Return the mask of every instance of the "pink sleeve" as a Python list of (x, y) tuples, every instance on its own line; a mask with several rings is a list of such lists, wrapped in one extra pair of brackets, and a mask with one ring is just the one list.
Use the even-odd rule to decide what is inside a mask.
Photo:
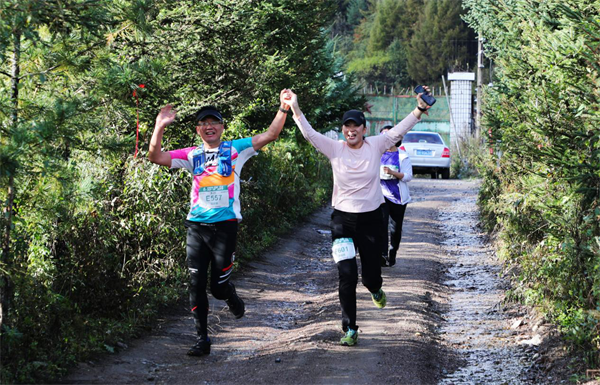
[(178, 159), (187, 160), (189, 152), (190, 152), (196, 147), (187, 147), (189, 148), (180, 149), (169, 151), (169, 153), (171, 157), (171, 159)]
[(412, 129), (420, 120), (411, 111), (405, 118), (390, 130), (384, 135), (385, 141), (384, 149), (389, 148), (402, 139), (406, 133)]
[(171, 158), (171, 169), (178, 168), (185, 168), (191, 170), (192, 168), (191, 162), (190, 162), (188, 157), (189, 153), (197, 147), (187, 147), (189, 148), (180, 149), (169, 151)]
[(295, 117), (293, 118), (297, 125), (300, 129), (303, 135), (314, 147), (330, 159), (335, 155), (336, 148), (340, 147), (343, 145), (336, 140), (330, 138), (314, 130), (310, 124), (306, 119), (304, 115), (303, 115), (298, 118)]

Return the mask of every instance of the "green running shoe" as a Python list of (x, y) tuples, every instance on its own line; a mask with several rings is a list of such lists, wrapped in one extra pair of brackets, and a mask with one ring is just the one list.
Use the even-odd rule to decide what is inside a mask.
[(372, 299), (374, 304), (380, 309), (385, 307), (387, 302), (385, 292), (381, 289), (376, 293), (371, 293), (372, 295)]
[(349, 327), (345, 335), (340, 341), (341, 345), (346, 346), (352, 346), (357, 344), (358, 338), (358, 333), (357, 331), (350, 328)]

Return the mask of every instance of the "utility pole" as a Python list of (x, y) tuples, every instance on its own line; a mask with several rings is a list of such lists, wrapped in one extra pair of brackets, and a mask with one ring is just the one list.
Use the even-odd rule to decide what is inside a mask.
[(481, 100), (482, 94), (482, 69), (484, 68), (483, 61), (483, 38), (480, 32), (478, 39), (478, 51), (477, 82), (477, 86), (476, 95), (477, 99), (476, 108), (476, 131), (475, 135), (478, 140), (481, 134), (481, 128), (482, 104)]

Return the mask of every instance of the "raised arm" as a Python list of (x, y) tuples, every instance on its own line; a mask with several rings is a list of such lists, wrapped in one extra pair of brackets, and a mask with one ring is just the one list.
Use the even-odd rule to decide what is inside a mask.
[(280, 108), (268, 129), (264, 132), (256, 135), (252, 137), (252, 145), (255, 151), (257, 151), (261, 148), (277, 139), (286, 121), (287, 114), (281, 110), (287, 110), (287, 106), (284, 102), (284, 94), (286, 90), (285, 89), (280, 92)]
[[(426, 113), (427, 108), (428, 109), (432, 107), (428, 105), (422, 100), (421, 95), (422, 97), (423, 93), (419, 93), (416, 97), (417, 101), (417, 106), (412, 112), (414, 116), (418, 119), (420, 119), (423, 113)], [(428, 86), (424, 86), (424, 88), (427, 92), (431, 92), (429, 87)]]
[[(416, 98), (417, 98), (417, 107), (406, 117), (399, 123), (386, 133), (386, 141), (383, 149), (388, 148), (403, 138), (405, 134), (413, 128), (415, 124), (419, 122), (422, 115), (429, 107), (421, 98), (422, 93), (419, 93)], [(429, 87), (425, 86), (424, 87), (428, 92), (430, 91)]]
[(171, 167), (171, 157), (169, 153), (162, 151), (161, 146), (164, 130), (167, 126), (173, 122), (176, 116), (176, 112), (170, 104), (161, 109), (156, 118), (155, 126), (149, 147), (148, 158), (151, 162), (161, 165)]
[(286, 89), (284, 94), (284, 98), (283, 100), (286, 105), (291, 109), (293, 113), (293, 117), (298, 120), (303, 114), (301, 110), (300, 109), (298, 101), (297, 96), (292, 90), (288, 89)]
[(290, 90), (286, 90), (284, 97), (285, 104), (293, 111), (293, 117), (297, 125), (305, 138), (318, 150), (330, 159), (334, 156), (336, 146), (340, 145), (337, 140), (332, 139), (314, 130), (308, 122), (300, 109), (296, 94)]

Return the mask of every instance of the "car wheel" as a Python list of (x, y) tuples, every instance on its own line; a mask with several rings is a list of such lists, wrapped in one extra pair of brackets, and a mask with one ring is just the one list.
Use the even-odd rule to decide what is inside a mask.
[(450, 171), (449, 169), (445, 169), (441, 172), (442, 178), (443, 179), (449, 179), (450, 175)]

